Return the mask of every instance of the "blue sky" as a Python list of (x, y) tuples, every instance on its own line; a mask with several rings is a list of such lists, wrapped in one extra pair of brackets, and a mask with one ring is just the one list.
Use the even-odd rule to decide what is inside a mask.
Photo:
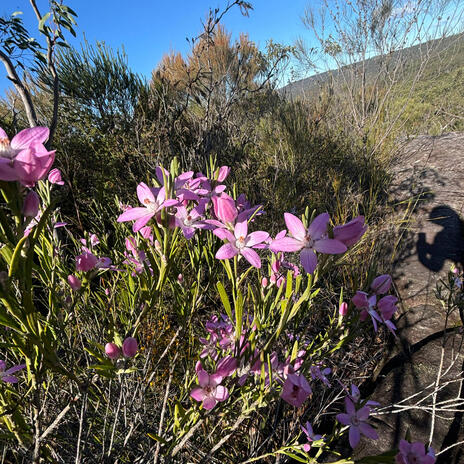
[[(185, 37), (194, 37), (202, 31), (201, 21), (206, 15), (209, 8), (224, 7), (227, 0), (92, 0), (65, 0), (64, 3), (74, 9), (78, 15), (77, 39), (68, 34), (70, 44), (78, 48), (83, 39), (84, 35), (89, 42), (102, 41), (114, 49), (124, 47), (130, 67), (148, 78), (165, 52), (173, 50), (185, 53), (190, 49)], [(244, 17), (236, 6), (224, 16), (223, 22), (228, 30), (236, 37), (242, 32), (247, 32), (252, 40), (263, 49), (269, 38), (277, 42), (292, 43), (298, 36), (306, 34), (300, 19), (309, 0), (251, 0), (254, 9), (248, 17)], [(23, 11), (23, 21), (33, 37), (38, 38), (37, 24), (28, 0), (0, 0), (0, 16), (8, 16), (15, 11)], [(9, 82), (5, 77), (4, 66), (0, 66), (0, 96), (4, 95)], [(36, 0), (42, 15), (47, 11), (48, 0)]]

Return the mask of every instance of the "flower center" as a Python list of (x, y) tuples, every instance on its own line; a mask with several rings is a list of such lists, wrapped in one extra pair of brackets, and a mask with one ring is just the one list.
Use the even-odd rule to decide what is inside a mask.
[(12, 158), (20, 151), (15, 149), (14, 149), (10, 146), (10, 142), (8, 138), (0, 138), (0, 157), (7, 158), (11, 159)]
[(293, 385), (293, 388), (292, 397), (297, 397), (299, 390), (300, 389), (299, 386), (295, 385)]
[(236, 241), (236, 247), (239, 249), (241, 249), (245, 247), (245, 237), (241, 236)]
[(143, 202), (146, 206), (146, 208), (153, 212), (155, 212), (158, 210), (158, 206), (156, 202), (151, 201), (149, 198), (145, 198)]
[(304, 247), (307, 248), (312, 249), (314, 245), (314, 241), (309, 233), (308, 232), (305, 236), (304, 241)]

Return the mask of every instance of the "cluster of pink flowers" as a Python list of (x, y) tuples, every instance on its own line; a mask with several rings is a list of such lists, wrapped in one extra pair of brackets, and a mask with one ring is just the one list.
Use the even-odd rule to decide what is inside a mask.
[(374, 279), (370, 286), (371, 294), (358, 290), (352, 300), (355, 307), (361, 310), (360, 319), (365, 320), (370, 314), (375, 332), (379, 329), (377, 323), (382, 323), (395, 335), (396, 327), (391, 319), (397, 310), (396, 304), (398, 300), (395, 296), (391, 295), (384, 296), (378, 300), (379, 295), (384, 295), (389, 292), (392, 282), (390, 275), (380, 275)]
[[(273, 378), (277, 385), (282, 385), (282, 390), (280, 396), (283, 400), (295, 407), (301, 407), (313, 392), (307, 379), (300, 371), (306, 353), (304, 349), (298, 351), (296, 358), (292, 361), (289, 355), (284, 363), (279, 361), (277, 352), (273, 351), (270, 355), (270, 364), (261, 361), (261, 352), (257, 349), (251, 351), (250, 344), (246, 339), (247, 333), (255, 327), (244, 327), (240, 340), (236, 343), (234, 327), (226, 315), (214, 316), (206, 323), (206, 328), (209, 333), (208, 338), (199, 337), (204, 348), (199, 357), (203, 359), (208, 357), (216, 363), (216, 371), (208, 382), (213, 382), (215, 386), (219, 385), (223, 380), (237, 372), (237, 382), (239, 386), (243, 386), (249, 378), (260, 376), (263, 368), (265, 375), (265, 383), (269, 385), (269, 366), (272, 371)], [(313, 381), (320, 380), (325, 386), (331, 386), (327, 377), (331, 372), (331, 368), (324, 368), (319, 362), (311, 366), (310, 371)], [(200, 401), (199, 390), (196, 388), (193, 398)], [(243, 318), (251, 324), (251, 318)], [(201, 367), (197, 363), (197, 375)], [(221, 397), (223, 402), (228, 397)], [(206, 377), (202, 373), (203, 381)], [(213, 403), (209, 401), (208, 406)], [(197, 377), (200, 383), (200, 376)]]
[[(170, 173), (159, 166), (156, 171), (159, 187), (150, 187), (143, 182), (138, 185), (137, 194), (142, 207), (125, 207), (123, 212), (118, 218), (118, 222), (134, 221), (133, 231), (138, 232), (154, 219), (161, 224), (163, 209), (167, 212), (169, 227), (179, 227), (188, 241), (194, 236), (197, 230), (208, 229), (225, 242), (216, 253), (216, 258), (222, 260), (230, 259), (236, 256), (244, 258), (252, 267), (261, 268), (261, 259), (256, 250), (268, 249), (277, 254), (272, 266), (270, 281), (280, 287), (285, 279), (281, 270), (290, 269), (296, 276), (299, 272), (297, 267), (284, 259), (282, 252), (295, 252), (301, 250), (300, 257), (301, 263), (306, 272), (312, 274), (318, 265), (316, 252), (328, 254), (339, 254), (358, 241), (366, 230), (363, 217), (359, 216), (346, 224), (333, 228), (333, 238), (329, 236), (330, 216), (325, 212), (314, 219), (307, 229), (299, 218), (289, 213), (285, 213), (284, 217), (290, 236), (285, 230), (280, 232), (273, 241), (267, 232), (261, 231), (248, 232), (249, 223), (255, 215), (260, 213), (261, 206), (252, 207), (242, 194), (235, 200), (225, 192), (226, 188), (222, 183), (227, 177), (230, 171), (230, 167), (222, 166), (211, 179), (199, 172), (195, 175), (193, 171), (183, 173), (174, 179), (171, 188), (165, 185)], [(140, 265), (140, 256), (131, 247), (132, 257)], [(269, 284), (265, 279), (262, 286)]]

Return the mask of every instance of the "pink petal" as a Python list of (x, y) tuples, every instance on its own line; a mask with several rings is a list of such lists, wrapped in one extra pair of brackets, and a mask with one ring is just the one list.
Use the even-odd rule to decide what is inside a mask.
[(350, 446), (354, 449), (359, 444), (360, 438), (360, 432), (358, 427), (352, 426), (351, 426), (349, 430), (349, 440)]
[(371, 285), (371, 289), (375, 291), (378, 294), (384, 294), (388, 292), (391, 286), (392, 282), (390, 275), (386, 274), (377, 277), (372, 281)]
[(284, 219), (288, 229), (292, 236), (296, 239), (301, 241), (304, 240), (306, 233), (306, 229), (303, 224), (301, 220), (297, 217), (290, 213), (284, 213)]
[(410, 447), (410, 445), (406, 440), (402, 439), (401, 439), (399, 445), (399, 449), (401, 453), (406, 455), (409, 451)]
[(154, 215), (151, 211), (146, 208), (142, 207), (138, 207), (134, 208), (131, 208), (127, 210), (120, 215), (117, 220), (117, 222), (123, 222), (135, 220), (148, 215), (151, 217)]
[(160, 166), (159, 165), (156, 169), (156, 176), (161, 185), (164, 185), (164, 181), (163, 172), (164, 170), (165, 177), (168, 178), (169, 176), (169, 171), (168, 171)]
[(18, 175), (11, 160), (6, 158), (1, 158), (0, 156), (0, 180), (7, 181), (14, 181), (18, 180)]
[(349, 415), (353, 416), (356, 414), (356, 410), (354, 405), (352, 401), (347, 397), (345, 397), (345, 406), (346, 410)]
[(151, 190), (146, 184), (142, 182), (137, 187), (137, 195), (140, 202), (141, 203), (146, 206), (147, 204), (155, 202), (155, 198), (152, 191)]
[(313, 250), (306, 248), (304, 248), (301, 252), (300, 257), (301, 263), (303, 267), (308, 274), (313, 274), (314, 270), (316, 269), (317, 263), (317, 259), (316, 255)]
[(415, 442), (411, 444), (411, 449), (410, 447), (411, 452), (415, 454), (420, 456), (424, 456), (425, 454), (425, 446), (423, 443), (419, 442)]
[(221, 373), (216, 372), (216, 373), (209, 376), (209, 385), (215, 387), (219, 385), (222, 381), (224, 377)]
[(253, 266), (257, 268), (261, 268), (261, 261), (259, 255), (251, 248), (245, 247), (240, 250), (240, 254)]
[(13, 149), (24, 149), (29, 147), (33, 142), (44, 143), (48, 139), (49, 135), (49, 129), (46, 127), (34, 127), (32, 128), (24, 129), (14, 136), (10, 144)]
[(241, 221), (243, 222), (237, 222), (234, 229), (234, 234), (236, 239), (238, 239), (241, 237), (246, 237), (248, 233), (248, 224), (246, 220)]
[(238, 250), (234, 245), (230, 243), (226, 243), (217, 251), (216, 256), (215, 254), (216, 259), (229, 259), (237, 255), (238, 254)]
[(322, 239), (314, 241), (314, 248), (319, 252), (327, 254), (335, 254), (344, 253), (347, 249), (345, 245), (337, 240), (333, 239)]
[(208, 386), (210, 382), (210, 377), (208, 373), (202, 368), (200, 368), (199, 370), (198, 368), (197, 374), (199, 385), (204, 388)]
[(313, 239), (317, 239), (323, 236), (327, 231), (327, 227), (330, 220), (330, 217), (328, 213), (322, 213), (315, 218), (310, 225), (308, 229), (309, 234)]
[(281, 251), (286, 252), (295, 252), (300, 250), (303, 246), (302, 242), (294, 238), (288, 237), (277, 239), (272, 241), (269, 247), (273, 252), (277, 252)]
[(370, 409), (368, 406), (364, 406), (364, 407), (357, 411), (356, 415), (359, 420), (367, 420), (367, 417), (368, 419), (370, 413)]
[(190, 394), (191, 397), (200, 402), (204, 400), (206, 398), (206, 394), (202, 388), (198, 387), (195, 387)]
[(145, 226), (147, 226), (146, 225), (154, 215), (154, 213), (150, 213), (137, 219), (134, 223), (132, 229), (134, 233), (137, 232)]
[(214, 408), (217, 403), (217, 401), (215, 398), (207, 397), (203, 402), (203, 408), (207, 410), (210, 410)]
[(0, 127), (0, 139), (8, 139), (8, 136), (6, 132)]
[(352, 299), (353, 304), (359, 309), (360, 308), (367, 308), (370, 306), (369, 305), (367, 297), (367, 293), (358, 290)]
[(218, 228), (213, 231), (213, 234), (220, 238), (220, 239), (229, 241), (230, 242), (235, 243), (235, 237), (228, 229)]
[(362, 423), (359, 425), (359, 429), (362, 434), (371, 439), (376, 440), (379, 438), (377, 433), (375, 429), (373, 427), (366, 423)]
[(259, 244), (265, 241), (269, 238), (269, 234), (267, 232), (261, 231), (257, 231), (248, 235), (246, 242), (246, 247), (251, 247), (257, 244)]
[(229, 396), (228, 389), (225, 387), (221, 385), (218, 385), (214, 396), (217, 401), (223, 401), (227, 400)]
[(343, 413), (339, 414), (337, 414), (336, 417), (337, 421), (344, 425), (349, 425), (351, 422), (351, 416), (347, 414)]
[(19, 364), (21, 365), (14, 366), (4, 372), (7, 374), (11, 374), (20, 370), (24, 369), (26, 366), (26, 364)]

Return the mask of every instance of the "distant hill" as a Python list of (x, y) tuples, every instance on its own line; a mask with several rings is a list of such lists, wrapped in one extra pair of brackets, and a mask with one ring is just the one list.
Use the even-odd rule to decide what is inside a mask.
[[(463, 33), (431, 41), (393, 52), (388, 55), (378, 56), (368, 59), (365, 63), (366, 79), (368, 80), (375, 76), (382, 65), (392, 68), (398, 64), (398, 60), (401, 61), (400, 65), (406, 76), (408, 72), (413, 71), (421, 61), (424, 54), (431, 52), (431, 67), (436, 67), (439, 61), (441, 67), (445, 66), (451, 68), (464, 65), (464, 34)], [(325, 85), (332, 79), (336, 83), (342, 72), (360, 72), (363, 63), (357, 63), (343, 67), (342, 70), (336, 69), (314, 75), (291, 83), (281, 88), (280, 92), (286, 94), (289, 98), (302, 97), (310, 97), (317, 93), (321, 87)]]

